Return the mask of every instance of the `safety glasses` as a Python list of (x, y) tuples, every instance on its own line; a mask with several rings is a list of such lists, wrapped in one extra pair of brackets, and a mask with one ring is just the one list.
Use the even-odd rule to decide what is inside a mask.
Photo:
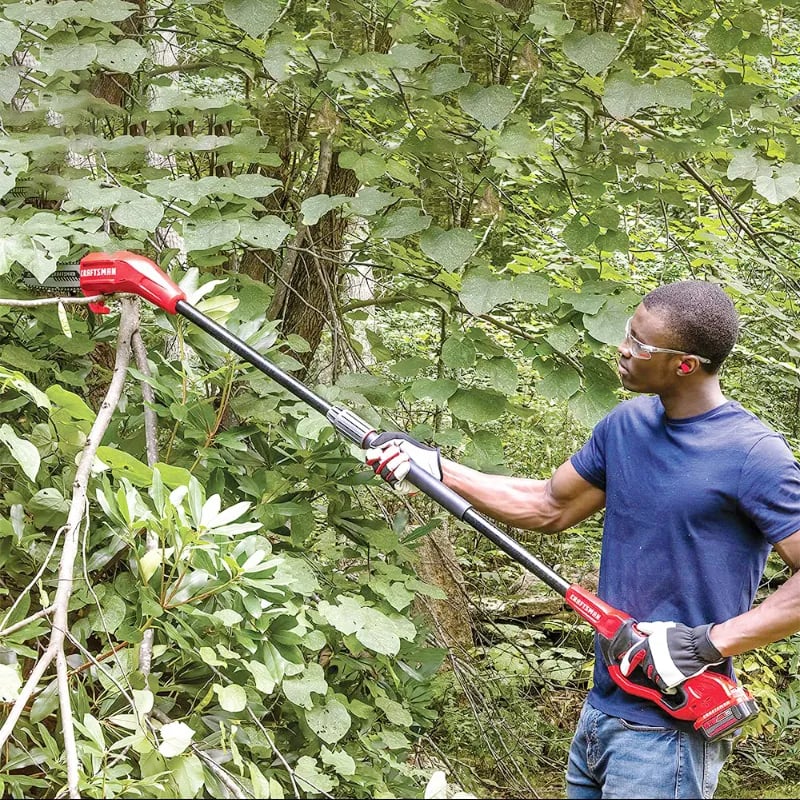
[(659, 352), (683, 355), (691, 355), (699, 361), (706, 364), (711, 363), (710, 359), (683, 351), (649, 345), (642, 342), (633, 336), (631, 332), (631, 317), (626, 322), (624, 343), (627, 345), (632, 357), (639, 359), (647, 360), (651, 359), (653, 354)]

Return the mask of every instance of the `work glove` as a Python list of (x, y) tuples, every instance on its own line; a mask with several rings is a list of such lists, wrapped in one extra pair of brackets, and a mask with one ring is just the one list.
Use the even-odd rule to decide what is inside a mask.
[(410, 469), (411, 461), (441, 482), (443, 476), (442, 472), (440, 452), (438, 448), (428, 446), (401, 432), (391, 431), (380, 434), (371, 444), (365, 455), (365, 462), (397, 491), (404, 494), (411, 494), (417, 491), (413, 485), (404, 480)]
[(620, 672), (627, 677), (638, 667), (663, 692), (670, 691), (686, 680), (703, 672), (710, 666), (720, 663), (725, 659), (711, 641), (709, 634), (713, 624), (708, 624), (692, 627), (677, 622), (645, 622), (636, 624), (637, 631), (647, 635), (623, 655), (620, 665)]

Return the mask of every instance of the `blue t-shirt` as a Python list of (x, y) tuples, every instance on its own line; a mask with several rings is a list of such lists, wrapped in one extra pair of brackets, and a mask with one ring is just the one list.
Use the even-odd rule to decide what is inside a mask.
[[(570, 461), (581, 477), (607, 493), (598, 594), (602, 599), (640, 621), (677, 621), (691, 626), (727, 620), (750, 609), (771, 547), (800, 529), (800, 468), (784, 439), (732, 400), (702, 415), (676, 420), (668, 419), (658, 396), (643, 396), (621, 403), (596, 426), (589, 441)], [(685, 727), (652, 703), (624, 692), (612, 682), (597, 647), (593, 682), (588, 701), (599, 710), (637, 724), (680, 728)], [(716, 669), (733, 675), (730, 658)]]

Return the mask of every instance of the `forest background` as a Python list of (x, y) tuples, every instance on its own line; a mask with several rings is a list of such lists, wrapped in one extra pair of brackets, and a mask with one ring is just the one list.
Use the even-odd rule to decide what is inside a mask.
[[(34, 0), (0, 5), (0, 227), (0, 566), (1, 792), (7, 797), (420, 797), (434, 770), (445, 770), (451, 784), (428, 792), (503, 797), (561, 796), (570, 733), (590, 677), (591, 631), (507, 558), (418, 497), (409, 502), (385, 490), (323, 419), (194, 328), (127, 298), (102, 317), (69, 300), (33, 305), (23, 279), (40, 281), (89, 252), (128, 249), (156, 260), (185, 288), (191, 301), (329, 399), (347, 405), (382, 429), (405, 429), (480, 470), (545, 477), (584, 441), (592, 425), (621, 398), (613, 351), (641, 294), (665, 281), (695, 277), (723, 284), (743, 317), (742, 337), (723, 374), (724, 389), (799, 447), (800, 381), (798, 198), (800, 191), (800, 4), (794, 2), (443, 0), (173, 0)], [(737, 668), (764, 711), (746, 730), (717, 796), (797, 796), (800, 779), (798, 637), (737, 658)], [(601, 519), (595, 518), (558, 537), (510, 532), (566, 576), (593, 586)], [(771, 559), (762, 592), (779, 586), (788, 573)]]

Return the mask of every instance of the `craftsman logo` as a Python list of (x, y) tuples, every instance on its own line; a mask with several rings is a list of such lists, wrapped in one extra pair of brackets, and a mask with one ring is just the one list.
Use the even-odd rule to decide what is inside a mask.
[(82, 277), (114, 277), (116, 274), (116, 267), (113, 266), (109, 267), (84, 268), (82, 271)]
[(601, 620), (602, 615), (591, 605), (574, 593), (570, 593), (567, 598), (571, 605), (585, 612), (588, 616), (597, 621)]

